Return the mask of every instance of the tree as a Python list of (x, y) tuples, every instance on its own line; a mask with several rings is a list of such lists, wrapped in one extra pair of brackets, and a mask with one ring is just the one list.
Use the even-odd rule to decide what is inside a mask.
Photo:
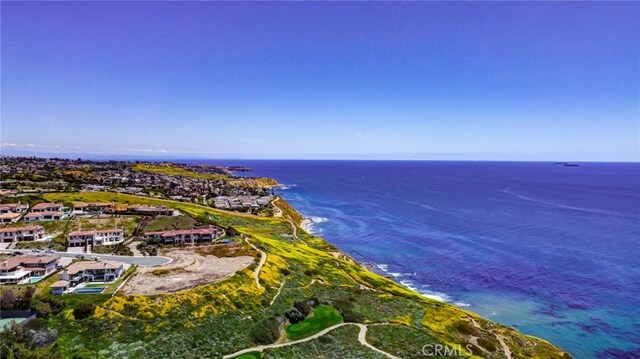
[(302, 300), (304, 301), (299, 301), (294, 303), (294, 307), (305, 317), (308, 316), (311, 310), (311, 308), (310, 306), (306, 300)]
[(267, 318), (258, 323), (253, 329), (250, 334), (251, 338), (255, 343), (263, 345), (272, 343), (276, 341), (280, 335), (280, 330), (278, 321), (274, 318)]
[(289, 321), (290, 323), (295, 324), (300, 322), (305, 319), (306, 316), (302, 314), (299, 310), (294, 307), (290, 308), (285, 311), (285, 316)]
[(17, 299), (17, 297), (14, 291), (10, 289), (4, 291), (0, 300), (0, 308), (3, 310), (10, 310), (14, 309), (14, 306)]
[(239, 235), (240, 234), (234, 227), (230, 226), (227, 226), (225, 230), (227, 236), (234, 237)]

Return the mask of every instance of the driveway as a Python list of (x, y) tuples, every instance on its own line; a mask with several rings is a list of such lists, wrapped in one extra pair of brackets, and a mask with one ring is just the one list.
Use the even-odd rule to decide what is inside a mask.
[[(87, 258), (96, 257), (102, 260), (116, 261), (128, 264), (143, 266), (156, 266), (169, 263), (173, 260), (167, 257), (157, 256), (138, 257), (132, 256), (124, 256), (101, 254), (82, 254)], [(78, 255), (77, 253), (59, 252), (54, 252), (52, 253), (45, 253), (51, 255), (56, 255), (65, 258), (74, 258)], [(29, 251), (23, 250), (16, 250), (4, 249), (3, 252), (11, 253), (16, 252), (29, 253)]]

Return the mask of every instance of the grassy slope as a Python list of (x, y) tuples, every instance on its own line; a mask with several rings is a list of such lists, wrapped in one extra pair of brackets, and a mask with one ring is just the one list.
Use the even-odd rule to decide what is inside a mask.
[(179, 176), (210, 180), (223, 180), (233, 185), (255, 187), (260, 187), (272, 185), (277, 185), (277, 181), (269, 178), (236, 178), (219, 174), (210, 174), (193, 172), (180, 167), (171, 165), (149, 164), (136, 164), (131, 169), (135, 171), (143, 171), (163, 174), (173, 176)]
[(313, 315), (301, 322), (286, 327), (287, 337), (291, 340), (296, 340), (308, 337), (336, 324), (342, 322), (342, 318), (339, 312), (333, 307), (325, 305), (320, 305), (313, 310)]
[[(120, 203), (140, 203), (159, 204), (176, 208), (195, 217), (208, 217), (225, 226), (231, 225), (249, 237), (256, 246), (268, 253), (267, 261), (260, 273), (261, 289), (256, 286), (249, 268), (224, 281), (198, 287), (188, 291), (157, 296), (92, 296), (99, 306), (93, 318), (75, 322), (68, 309), (62, 314), (50, 319), (50, 325), (61, 327), (57, 348), (65, 355), (96, 357), (92, 353), (99, 353), (98, 357), (176, 357), (216, 357), (255, 345), (250, 335), (253, 326), (262, 319), (280, 315), (296, 301), (313, 297), (324, 303), (350, 307), (351, 316), (359, 322), (368, 323), (390, 322), (411, 329), (394, 332), (394, 341), (409, 342), (417, 335), (435, 344), (464, 345), (479, 339), (499, 348), (496, 332), (508, 343), (515, 357), (562, 357), (564, 353), (545, 341), (519, 334), (514, 329), (501, 326), (454, 306), (425, 298), (384, 277), (368, 271), (347, 258), (336, 258), (328, 252), (336, 249), (322, 239), (303, 234), (308, 245), (291, 238), (284, 238), (278, 234), (291, 233), (291, 224), (279, 218), (260, 218), (217, 210), (194, 204), (109, 193), (44, 194), (46, 200), (114, 201)], [(502, 351), (479, 350), (483, 357), (503, 357)], [(282, 291), (273, 304), (269, 304), (284, 280)], [(373, 339), (387, 334), (377, 332), (377, 327)], [(478, 324), (478, 328), (472, 327), (472, 321)]]

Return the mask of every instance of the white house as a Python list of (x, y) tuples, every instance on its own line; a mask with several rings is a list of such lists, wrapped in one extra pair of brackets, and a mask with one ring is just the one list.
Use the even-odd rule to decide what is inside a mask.
[(108, 230), (99, 230), (77, 231), (70, 232), (67, 237), (69, 247), (99, 246), (106, 245), (112, 245), (120, 243), (124, 241), (124, 231), (121, 229), (110, 229)]

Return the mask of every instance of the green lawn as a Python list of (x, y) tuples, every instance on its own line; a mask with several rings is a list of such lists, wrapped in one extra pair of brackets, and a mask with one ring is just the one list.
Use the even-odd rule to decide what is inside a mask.
[(194, 227), (196, 223), (196, 220), (188, 216), (159, 216), (150, 222), (144, 229), (145, 232), (150, 231), (157, 231), (175, 229), (190, 229)]
[(314, 309), (312, 316), (299, 323), (290, 325), (285, 329), (287, 336), (290, 340), (298, 340), (310, 336), (338, 323), (342, 322), (342, 318), (339, 312), (333, 307), (325, 305), (320, 305)]
[(235, 359), (258, 359), (262, 358), (262, 354), (259, 352), (252, 352), (244, 354), (243, 354), (234, 358)]

